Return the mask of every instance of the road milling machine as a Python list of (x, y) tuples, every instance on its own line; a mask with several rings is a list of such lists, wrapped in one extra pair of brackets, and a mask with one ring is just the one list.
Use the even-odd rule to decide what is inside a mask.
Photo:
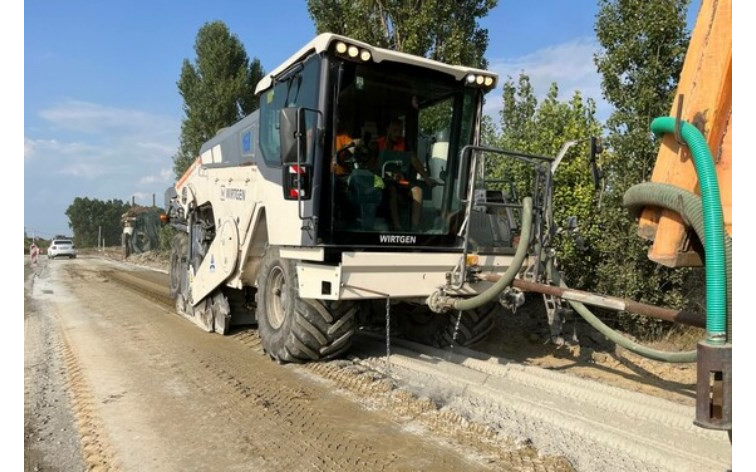
[[(553, 186), (556, 169), (575, 144), (590, 142), (589, 162), (597, 189), (602, 175), (596, 163), (602, 146), (596, 137), (579, 137), (564, 144), (555, 158), (482, 146), (480, 140), (484, 95), (496, 87), (498, 76), (483, 70), (446, 64), (378, 47), (327, 32), (316, 37), (257, 84), (260, 109), (218, 133), (201, 147), (199, 157), (166, 193), (166, 220), (178, 231), (172, 242), (170, 284), (178, 312), (207, 330), (225, 334), (233, 324), (256, 323), (264, 351), (278, 362), (305, 362), (338, 357), (349, 348), (353, 334), (372, 315), (384, 317), (388, 340), (395, 324), (405, 338), (443, 347), (475, 344), (488, 334), (501, 305), (513, 310), (524, 303), (524, 292), (542, 293), (553, 343), (561, 344), (564, 315), (574, 311), (609, 339), (638, 355), (665, 362), (698, 363), (697, 425), (731, 432), (731, 236), (724, 236), (717, 179), (725, 185), (725, 202), (731, 202), (729, 176), (717, 178), (713, 159), (700, 128), (685, 122), (679, 99), (676, 117), (659, 117), (651, 123), (652, 132), (688, 146), (696, 166), (687, 162), (687, 187), (660, 180), (636, 185), (625, 193), (624, 205), (641, 220), (642, 234), (649, 235), (649, 215), (662, 210), (678, 214), (679, 231), (663, 232), (661, 221), (654, 237), (674, 254), (659, 256), (662, 261), (698, 260), (680, 252), (683, 230), (693, 231), (706, 246), (707, 304), (706, 316), (570, 289), (559, 272), (554, 242), (575, 232), (575, 220), (557, 226), (553, 217)], [(635, 313), (705, 328), (708, 335), (695, 351), (662, 352), (634, 342), (604, 324), (585, 305)], [(722, 83), (729, 84), (732, 54), (701, 55), (696, 53), (718, 27), (729, 32), (730, 2), (706, 2), (688, 53), (689, 57), (724, 58), (723, 67), (696, 67), (695, 60), (686, 60), (686, 70), (724, 70)], [(485, 169), (494, 160), (526, 170), (527, 178), (518, 173), (518, 187), (507, 180), (492, 180)], [(718, 92), (730, 88), (712, 86), (712, 102), (724, 104), (715, 116), (730, 119), (731, 93), (723, 99)], [(706, 134), (718, 139), (724, 126), (705, 126)], [(729, 158), (717, 159), (717, 173), (729, 169)]]
[[(487, 71), (452, 65), (377, 47), (327, 32), (318, 36), (257, 83), (261, 108), (204, 143), (195, 162), (166, 194), (167, 216), (178, 232), (173, 241), (170, 281), (178, 311), (207, 330), (225, 334), (232, 324), (256, 322), (265, 352), (280, 362), (302, 362), (336, 357), (349, 348), (359, 315), (389, 310), (407, 337), (438, 345), (467, 345), (479, 341), (491, 330), (499, 303), (521, 303), (523, 296), (508, 285), (517, 274), (542, 280), (533, 244), (543, 246), (553, 230), (550, 215), (552, 175), (559, 159), (485, 148), (479, 142), (484, 95), (496, 86), (498, 77)], [(484, 158), (515, 159), (533, 171), (532, 195), (520, 201), (484, 177)], [(476, 275), (481, 273), (506, 275), (494, 283)], [(558, 319), (558, 300), (552, 297), (550, 305), (554, 320)]]

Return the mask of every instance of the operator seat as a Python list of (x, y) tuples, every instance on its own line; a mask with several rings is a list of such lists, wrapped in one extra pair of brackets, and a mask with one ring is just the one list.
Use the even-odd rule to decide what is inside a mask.
[[(362, 168), (356, 168), (349, 176), (347, 180), (348, 193), (350, 201), (356, 208), (356, 213), (359, 229), (369, 231), (374, 229), (377, 211), (379, 205), (382, 199), (382, 180), (368, 169)], [(376, 186), (379, 181), (381, 186)]]

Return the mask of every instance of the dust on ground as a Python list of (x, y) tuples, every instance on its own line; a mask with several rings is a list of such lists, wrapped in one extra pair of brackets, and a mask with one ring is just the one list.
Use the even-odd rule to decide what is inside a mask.
[[(647, 359), (618, 346), (605, 338), (576, 315), (574, 323), (568, 323), (564, 330), (571, 334), (574, 328), (579, 340), (579, 344), (558, 347), (551, 343), (543, 303), (539, 295), (528, 294), (528, 303), (513, 314), (503, 309), (491, 334), (472, 348), (493, 356), (502, 357), (526, 364), (557, 371), (564, 371), (576, 376), (663, 398), (687, 405), (695, 405), (696, 364), (672, 364)], [(107, 258), (167, 272), (169, 268), (169, 253), (154, 251), (131, 255), (124, 259), (120, 248), (106, 248), (103, 252), (95, 253)], [(664, 339), (647, 344), (656, 349), (675, 351), (695, 348), (697, 340), (702, 339), (704, 334), (702, 329), (686, 327), (669, 333)]]

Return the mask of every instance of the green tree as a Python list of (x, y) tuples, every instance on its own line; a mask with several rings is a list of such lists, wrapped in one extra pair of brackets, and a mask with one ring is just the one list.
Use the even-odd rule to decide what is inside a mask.
[(129, 204), (117, 199), (105, 201), (83, 197), (76, 197), (65, 213), (69, 219), (69, 227), (74, 231), (74, 242), (80, 247), (93, 247), (97, 245), (100, 228), (106, 244), (111, 245), (120, 245), (122, 229), (121, 215), (129, 209)]
[(208, 22), (199, 29), (194, 46), (196, 57), (193, 64), (186, 58), (183, 63), (180, 78), (177, 85), (184, 102), (183, 108), (185, 116), (182, 122), (179, 151), (174, 157), (174, 169), (176, 176), (180, 177), (197, 156), (203, 143), (212, 137), (222, 128), (230, 125), (257, 109), (260, 101), (254, 94), (255, 85), (265, 74), (258, 59), (249, 60), (243, 45), (236, 35), (232, 34), (222, 21)]
[[(556, 224), (561, 224), (570, 216), (578, 216), (580, 234), (587, 244), (578, 246), (572, 238), (561, 238), (557, 243), (562, 268), (572, 285), (584, 287), (592, 285), (596, 257), (593, 242), (600, 236), (595, 215), (594, 198), (595, 194), (588, 162), (589, 151), (587, 137), (600, 135), (601, 125), (595, 116), (595, 103), (590, 98), (585, 100), (579, 92), (575, 92), (569, 100), (561, 101), (558, 95), (558, 86), (554, 82), (544, 99), (539, 103), (527, 74), (522, 72), (516, 82), (509, 77), (503, 85), (503, 108), (500, 114), (501, 133), (485, 132), (484, 141), (502, 148), (551, 156), (555, 156), (567, 140), (583, 140), (567, 153), (557, 170), (554, 183), (554, 215)], [(486, 170), (489, 178), (509, 180), (512, 185), (505, 185), (507, 191), (514, 187), (519, 197), (532, 194), (533, 169), (517, 160), (496, 157), (488, 160)]]
[(308, 0), (308, 10), (318, 33), (330, 32), (347, 36), (378, 46), (417, 55), (444, 62), (484, 68), (487, 64), (484, 54), (488, 44), (488, 31), (477, 24), (478, 19), (486, 16), (490, 10), (496, 6), (497, 0), (416, 0), (412, 1), (394, 0)]
[[(648, 243), (637, 237), (637, 226), (621, 206), (622, 195), (630, 186), (650, 179), (660, 142), (649, 131), (650, 123), (655, 117), (669, 114), (689, 39), (685, 18), (689, 0), (671, 0), (660, 2), (648, 2), (640, 0), (600, 0), (595, 29), (601, 49), (594, 58), (601, 77), (604, 98), (616, 108), (606, 123), (608, 152), (604, 164), (606, 183), (601, 219), (605, 237), (599, 241), (602, 257), (597, 267), (598, 283), (596, 288), (602, 292), (679, 308), (683, 303), (683, 290), (687, 270), (672, 270), (653, 263), (647, 257)], [(651, 328), (660, 324), (648, 323)]]

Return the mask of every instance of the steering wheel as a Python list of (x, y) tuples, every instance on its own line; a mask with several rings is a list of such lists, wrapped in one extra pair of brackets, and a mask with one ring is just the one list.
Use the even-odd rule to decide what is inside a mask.
[[(337, 159), (346, 164), (348, 164), (353, 170), (356, 164), (365, 164), (369, 159), (370, 152), (368, 147), (363, 144), (360, 139), (350, 141), (350, 142), (336, 151), (336, 155), (341, 157)], [(353, 152), (341, 156), (343, 152), (348, 150), (353, 148)]]

